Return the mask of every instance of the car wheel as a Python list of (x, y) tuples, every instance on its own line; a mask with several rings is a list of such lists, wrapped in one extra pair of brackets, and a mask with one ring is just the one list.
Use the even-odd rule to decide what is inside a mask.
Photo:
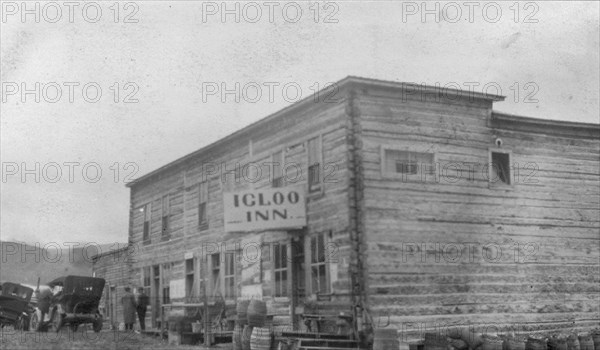
[(103, 326), (103, 322), (102, 318), (98, 318), (94, 320), (93, 325), (93, 331), (97, 333), (100, 332)]
[(28, 331), (29, 329), (29, 318), (27, 317), (22, 317), (17, 320), (16, 329), (19, 330)]
[(39, 315), (40, 311), (35, 311), (31, 316), (29, 324), (29, 328), (34, 331), (42, 331), (42, 323), (40, 319), (41, 316)]
[(53, 331), (58, 332), (59, 332), (63, 325), (64, 321), (64, 315), (57, 310), (56, 309), (52, 316), (51, 324)]

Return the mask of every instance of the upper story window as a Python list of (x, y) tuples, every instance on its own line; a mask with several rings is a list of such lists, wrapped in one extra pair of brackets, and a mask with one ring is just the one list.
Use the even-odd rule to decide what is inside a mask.
[(320, 170), (322, 166), (322, 155), (321, 140), (320, 136), (318, 136), (308, 140), (307, 144), (308, 162), (308, 187), (309, 193), (319, 192), (322, 190), (321, 175)]
[(435, 166), (434, 161), (434, 154), (430, 153), (407, 151), (387, 149), (384, 152), (384, 171), (388, 174), (402, 174), (413, 175), (430, 171), (431, 168)]
[(198, 224), (201, 230), (208, 228), (208, 217), (207, 213), (208, 197), (208, 185), (207, 181), (204, 181), (199, 184), (199, 195), (198, 218)]
[(143, 228), (143, 243), (146, 244), (150, 243), (150, 238), (151, 216), (151, 205), (152, 204), (148, 203), (142, 209), (144, 217)]
[(161, 225), (162, 239), (167, 241), (170, 237), (170, 221), (169, 223), (171, 206), (170, 203), (170, 195), (166, 195), (162, 197), (162, 206)]
[(496, 184), (501, 185), (503, 184), (508, 185), (512, 185), (511, 176), (511, 165), (510, 161), (511, 157), (511, 152), (507, 150), (490, 150), (489, 178), (490, 184)]
[(281, 150), (273, 154), (272, 159), (273, 170), (272, 179), (272, 187), (283, 187), (284, 185), (283, 169), (284, 165), (284, 154)]

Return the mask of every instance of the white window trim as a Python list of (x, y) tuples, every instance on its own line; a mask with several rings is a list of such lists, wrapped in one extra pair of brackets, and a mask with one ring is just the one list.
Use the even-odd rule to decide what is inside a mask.
[[(514, 187), (514, 176), (512, 164), (513, 159), (512, 150), (500, 148), (493, 148), (489, 147), (488, 150), (488, 188), (506, 189)], [(509, 159), (508, 162), (509, 163), (508, 172), (509, 172), (508, 177), (509, 183), (504, 183), (500, 180), (492, 181), (493, 177), (493, 167), (491, 166), (492, 162), (492, 152), (497, 153), (508, 154)]]
[[(319, 133), (319, 134), (308, 137), (305, 142), (306, 156), (306, 162), (307, 166), (306, 171), (306, 189), (307, 197), (311, 198), (320, 197), (324, 192), (324, 170), (325, 166), (324, 161), (323, 133)], [(318, 153), (319, 161), (319, 181), (320, 179), (318, 190), (312, 192), (310, 191), (308, 179), (309, 175), (308, 170), (310, 166), (309, 162), (308, 145), (309, 140), (313, 139), (318, 137), (319, 147), (320, 149)]]
[(433, 155), (433, 164), (438, 164), (438, 158), (436, 149), (431, 148), (408, 146), (400, 146), (380, 145), (380, 170), (381, 178), (386, 179), (400, 179), (406, 182), (422, 182), (426, 183), (435, 182), (436, 175), (432, 175), (426, 179), (428, 180), (423, 181), (422, 176), (417, 176), (413, 175), (396, 173), (397, 172), (391, 173), (387, 172), (386, 169), (385, 155), (386, 151), (399, 151), (413, 153), (428, 153)]
[[(198, 182), (198, 192), (196, 197), (198, 205), (196, 210), (198, 217), (196, 221), (197, 226), (199, 231), (206, 231), (209, 227), (209, 209), (208, 211), (210, 200), (210, 183), (208, 179)], [(206, 220), (200, 222), (199, 212), (199, 208), (201, 203), (205, 203), (205, 214)], [(202, 189), (202, 184), (204, 183), (206, 187), (206, 202), (200, 202), (201, 193)]]
[(277, 149), (271, 153), (271, 168), (269, 172), (271, 177), (271, 187), (275, 178), (275, 166), (274, 164), (275, 160), (274, 158), (276, 153), (281, 152), (282, 158), (283, 163), (279, 165), (281, 168), (281, 177), (283, 182), (283, 186), (281, 187), (285, 187), (287, 183), (286, 181), (285, 174), (284, 164), (286, 163), (286, 153), (287, 147), (279, 147), (281, 148)]

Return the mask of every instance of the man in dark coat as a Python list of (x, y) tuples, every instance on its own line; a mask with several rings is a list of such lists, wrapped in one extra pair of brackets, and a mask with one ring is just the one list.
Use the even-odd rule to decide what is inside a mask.
[(148, 295), (146, 295), (143, 287), (140, 287), (136, 290), (138, 291), (137, 298), (137, 312), (139, 320), (140, 326), (140, 328), (143, 332), (145, 329), (145, 317), (148, 305), (149, 305), (149, 299)]
[(136, 305), (134, 296), (131, 292), (131, 290), (129, 287), (125, 287), (125, 294), (121, 300), (123, 307), (123, 313), (125, 328), (125, 330), (133, 330), (133, 325), (135, 322)]

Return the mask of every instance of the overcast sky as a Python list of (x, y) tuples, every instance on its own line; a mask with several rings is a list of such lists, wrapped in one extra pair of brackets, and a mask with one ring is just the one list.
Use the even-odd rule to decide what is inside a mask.
[[(267, 2), (239, 3), (239, 24), (235, 17), (235, 2), (227, 5), (234, 12), (223, 19), (221, 2), (159, 1), (120, 2), (118, 14), (113, 1), (74, 6), (71, 20), (68, 7), (40, 2), (39, 23), (35, 23), (35, 2), (30, 2), (33, 13), (22, 17), (21, 2), (2, 2), (1, 57), (2, 102), (1, 107), (1, 239), (34, 242), (92, 241), (100, 243), (127, 242), (130, 191), (125, 187), (126, 176), (138, 177), (208, 144), (294, 102), (297, 86), (301, 97), (309, 96), (315, 88), (351, 75), (388, 80), (466, 87), (476, 82), (475, 91), (505, 94), (507, 100), (494, 105), (495, 110), (539, 118), (598, 123), (599, 103), (599, 2), (483, 2), (471, 7), (464, 2), (446, 3), (427, 3), (429, 12), (423, 19), (421, 2), (361, 1), (322, 2), (317, 16), (317, 6), (303, 2), (273, 5)], [(207, 86), (234, 89), (236, 82), (247, 89), (238, 104), (232, 95), (203, 95)], [(23, 88), (35, 91), (37, 81), (40, 85), (39, 103), (34, 93), (23, 94)], [(263, 96), (256, 97), (258, 85)], [(25, 167), (31, 172), (23, 178)], [(96, 97), (98, 86), (103, 93)]]

